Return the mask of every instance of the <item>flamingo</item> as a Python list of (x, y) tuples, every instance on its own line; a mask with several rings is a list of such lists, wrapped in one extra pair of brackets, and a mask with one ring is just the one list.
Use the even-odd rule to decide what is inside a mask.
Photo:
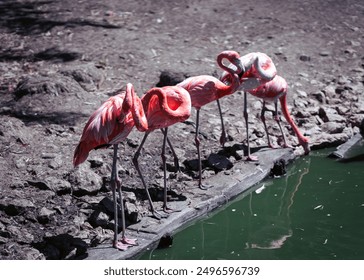
[[(195, 143), (197, 149), (198, 157), (199, 179), (198, 184), (200, 189), (206, 189), (209, 187), (202, 185), (202, 169), (200, 149), (199, 128), (199, 116), (201, 107), (215, 100), (217, 100), (236, 91), (240, 85), (240, 83), (238, 74), (244, 71), (244, 68), (239, 59), (240, 55), (234, 51), (222, 51), (217, 57), (217, 62), (220, 67), (228, 73), (230, 84), (227, 85), (215, 77), (208, 75), (203, 75), (190, 77), (176, 85), (183, 88), (190, 92), (192, 107), (196, 108), (196, 120)], [(234, 65), (236, 69), (223, 65), (223, 59), (227, 59), (230, 63)]]
[[(176, 123), (185, 121), (190, 117), (191, 111), (191, 99), (189, 93), (183, 88), (175, 86), (166, 86), (161, 88), (157, 87), (153, 88), (148, 91), (142, 96), (141, 100), (148, 123), (148, 128), (145, 132), (145, 134), (133, 158), (133, 162), (145, 189), (148, 189), (139, 166), (138, 160), (142, 148), (148, 136), (153, 130), (160, 129), (162, 130), (164, 136), (163, 140), (161, 157), (162, 159), (164, 174), (164, 192), (163, 211), (168, 213), (171, 209), (167, 207), (167, 199), (166, 162), (165, 149), (168, 139), (167, 135), (168, 131), (168, 127)], [(159, 213), (154, 210), (154, 217), (159, 218), (161, 217)], [(168, 144), (172, 147), (171, 143)], [(175, 159), (176, 161), (176, 156), (174, 154)]]
[[(118, 144), (126, 138), (132, 130), (135, 125), (139, 131), (147, 131), (148, 125), (140, 99), (136, 96), (133, 85), (128, 83), (125, 90), (120, 91), (117, 95), (111, 97), (96, 110), (91, 116), (85, 126), (80, 140), (74, 152), (73, 165), (75, 167), (84, 162), (87, 158), (91, 150), (104, 147), (111, 145), (113, 146), (113, 160), (110, 184), (113, 193), (114, 211), (114, 233), (113, 246), (120, 250), (125, 250), (130, 246), (138, 245), (135, 239), (130, 239), (125, 236), (125, 216), (121, 188), (121, 184), (118, 175), (116, 161), (117, 163), (117, 156)], [(117, 190), (121, 208), (122, 230), (122, 237), (118, 241), (118, 212), (116, 194)], [(151, 206), (153, 207), (147, 188), (146, 189)]]
[[(236, 91), (244, 91), (244, 116), (246, 127), (247, 141), (248, 149), (248, 153), (247, 160), (257, 160), (257, 157), (250, 155), (249, 134), (248, 120), (247, 103), (247, 92), (256, 88), (272, 80), (276, 75), (277, 71), (275, 66), (272, 60), (269, 56), (264, 53), (258, 52), (251, 52), (239, 58), (245, 70), (244, 73), (239, 74), (240, 80), (240, 85)], [(220, 80), (227, 84), (231, 84), (231, 76), (228, 72), (224, 72), (221, 77)], [(222, 145), (226, 138), (226, 134), (225, 129), (223, 129), (221, 139), (223, 140)], [(219, 100), (217, 100), (220, 115), (222, 124), (223, 128), (223, 120), (220, 108)]]
[(307, 154), (310, 152), (309, 143), (309, 139), (303, 136), (295, 123), (290, 115), (287, 104), (287, 92), (288, 86), (286, 80), (280, 76), (276, 75), (274, 79), (254, 89), (247, 91), (251, 94), (256, 97), (263, 99), (263, 107), (261, 113), (261, 119), (264, 125), (267, 136), (268, 141), (268, 145), (273, 149), (273, 145), (271, 144), (265, 120), (265, 113), (266, 109), (265, 105), (266, 101), (274, 102), (275, 106), (275, 110), (274, 117), (278, 125), (282, 135), (284, 143), (284, 147), (289, 147), (282, 129), (278, 115), (277, 102), (279, 99), (281, 106), (282, 112), (285, 118), (292, 128), (298, 139), (299, 144), (304, 148), (305, 154)]

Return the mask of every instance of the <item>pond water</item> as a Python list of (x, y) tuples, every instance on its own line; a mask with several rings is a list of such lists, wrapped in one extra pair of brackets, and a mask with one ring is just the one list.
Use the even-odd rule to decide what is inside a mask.
[[(293, 259), (364, 259), (364, 161), (342, 163), (327, 157), (332, 150), (326, 149), (312, 152), (309, 156), (300, 158), (288, 167), (287, 174), (279, 178), (268, 179), (260, 183), (231, 202), (208, 216), (190, 225), (174, 235), (173, 246), (166, 249), (148, 250), (140, 259), (172, 260), (187, 259), (261, 259), (265, 260), (274, 259), (280, 260)], [(363, 153), (363, 147), (359, 147)]]

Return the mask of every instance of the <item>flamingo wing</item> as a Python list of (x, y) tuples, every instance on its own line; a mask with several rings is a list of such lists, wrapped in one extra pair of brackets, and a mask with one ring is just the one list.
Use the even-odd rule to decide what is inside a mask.
[(91, 116), (85, 126), (79, 143), (74, 154), (74, 165), (76, 166), (86, 160), (88, 155), (91, 150), (105, 145), (115, 144), (120, 142), (125, 139), (132, 129), (134, 125), (130, 111), (124, 112), (122, 109), (123, 102), (125, 97), (125, 93), (122, 93), (115, 96), (111, 97), (96, 110)]

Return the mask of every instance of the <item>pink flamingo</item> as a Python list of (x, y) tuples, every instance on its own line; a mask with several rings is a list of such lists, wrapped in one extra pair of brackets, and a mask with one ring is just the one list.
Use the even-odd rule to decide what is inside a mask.
[[(113, 145), (113, 161), (110, 184), (113, 192), (114, 210), (114, 235), (113, 246), (118, 249), (125, 250), (130, 246), (137, 245), (135, 239), (130, 239), (125, 236), (125, 219), (124, 206), (121, 189), (121, 184), (118, 175), (116, 162), (117, 156), (118, 144), (128, 136), (134, 126), (141, 131), (145, 131), (149, 128), (147, 122), (140, 99), (136, 96), (133, 85), (128, 83), (125, 91), (123, 90), (117, 95), (111, 97), (96, 110), (91, 116), (85, 126), (80, 140), (75, 150), (74, 154), (73, 163), (75, 167), (84, 162), (87, 158), (91, 150)], [(122, 229), (122, 238), (118, 241), (118, 212), (116, 194), (116, 190), (118, 192), (121, 209)], [(146, 189), (151, 206), (153, 207), (147, 188)]]
[[(163, 164), (164, 176), (164, 192), (163, 211), (167, 212), (172, 209), (167, 207), (167, 199), (166, 164), (165, 147), (168, 140), (167, 135), (168, 131), (168, 127), (176, 123), (185, 121), (190, 117), (191, 111), (191, 99), (189, 93), (183, 88), (175, 86), (166, 86), (160, 88), (156, 87), (149, 90), (142, 96), (141, 100), (148, 123), (148, 129), (147, 129), (139, 147), (134, 156), (133, 162), (145, 189), (148, 189), (139, 167), (138, 158), (140, 156), (140, 152), (150, 132), (156, 129), (161, 129), (164, 135), (161, 155)], [(155, 211), (152, 212), (157, 219), (161, 217), (159, 213)], [(173, 151), (175, 159), (176, 163), (176, 157)], [(170, 147), (172, 148), (171, 143), (169, 143)]]
[[(217, 58), (217, 62), (220, 67), (228, 73), (230, 84), (227, 85), (215, 77), (208, 75), (201, 75), (188, 78), (177, 85), (187, 90), (191, 97), (192, 106), (197, 109), (196, 118), (196, 123), (195, 142), (197, 149), (198, 157), (199, 179), (198, 185), (202, 189), (208, 188), (202, 184), (202, 168), (200, 150), (199, 127), (199, 115), (201, 107), (215, 100), (217, 100), (236, 91), (240, 85), (238, 74), (245, 70), (239, 59), (240, 55), (234, 51), (222, 51)], [(234, 65), (236, 69), (223, 65), (223, 59), (227, 59), (230, 63)]]
[[(240, 85), (236, 91), (244, 91), (244, 115), (246, 127), (247, 141), (248, 149), (248, 153), (247, 160), (257, 160), (257, 157), (251, 156), (250, 152), (249, 137), (248, 116), (247, 107), (247, 92), (256, 88), (270, 81), (275, 77), (277, 72), (274, 64), (272, 60), (269, 56), (264, 53), (258, 52), (252, 52), (239, 58), (245, 70), (240, 76)], [(220, 80), (227, 84), (231, 84), (231, 75), (225, 71), (221, 76)], [(225, 130), (223, 129), (221, 138), (224, 140), (226, 139)], [(220, 108), (219, 100), (217, 100), (219, 108)], [(219, 109), (222, 121), (221, 110)]]
[(265, 120), (265, 110), (266, 112), (265, 102), (268, 101), (274, 102), (275, 106), (275, 110), (274, 117), (280, 129), (284, 142), (284, 147), (288, 147), (286, 139), (281, 126), (278, 114), (277, 104), (278, 98), (281, 105), (282, 112), (285, 118), (292, 128), (298, 139), (299, 144), (304, 148), (305, 154), (307, 154), (310, 152), (309, 143), (309, 139), (303, 136), (293, 120), (290, 115), (287, 104), (287, 88), (288, 88), (286, 80), (280, 76), (276, 75), (274, 79), (254, 89), (247, 91), (252, 95), (263, 99), (263, 107), (261, 112), (261, 116), (267, 136), (268, 141), (268, 145), (273, 149), (273, 145), (271, 144)]

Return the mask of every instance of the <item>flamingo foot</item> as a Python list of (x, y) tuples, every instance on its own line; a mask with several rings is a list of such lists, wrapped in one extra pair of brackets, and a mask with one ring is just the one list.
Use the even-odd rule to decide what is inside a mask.
[(162, 218), (166, 218), (169, 216), (164, 213), (163, 214), (155, 210), (153, 211), (152, 212), (152, 217), (153, 217), (158, 220), (161, 220)]
[(249, 161), (258, 161), (259, 160), (257, 156), (255, 156), (249, 155), (246, 160)]
[(133, 246), (129, 244), (125, 244), (121, 241), (116, 241), (115, 243), (114, 241), (113, 247), (117, 249), (122, 251), (126, 251), (130, 246)]
[(138, 240), (136, 239), (132, 239), (125, 237), (123, 238), (118, 242), (121, 242), (126, 245), (135, 246), (139, 245), (138, 244), (136, 241)]
[(223, 148), (227, 140), (226, 133), (224, 132), (223, 131), (220, 137), (220, 143)]
[(279, 147), (274, 145), (270, 143), (269, 143), (268, 146), (272, 149), (276, 149)]
[(176, 212), (180, 212), (183, 210), (179, 209), (178, 210), (170, 208), (166, 206), (164, 206), (163, 209), (164, 212), (168, 214), (170, 214)]
[(212, 185), (209, 185), (201, 183), (200, 182), (199, 187), (201, 190), (207, 190), (213, 187)]

